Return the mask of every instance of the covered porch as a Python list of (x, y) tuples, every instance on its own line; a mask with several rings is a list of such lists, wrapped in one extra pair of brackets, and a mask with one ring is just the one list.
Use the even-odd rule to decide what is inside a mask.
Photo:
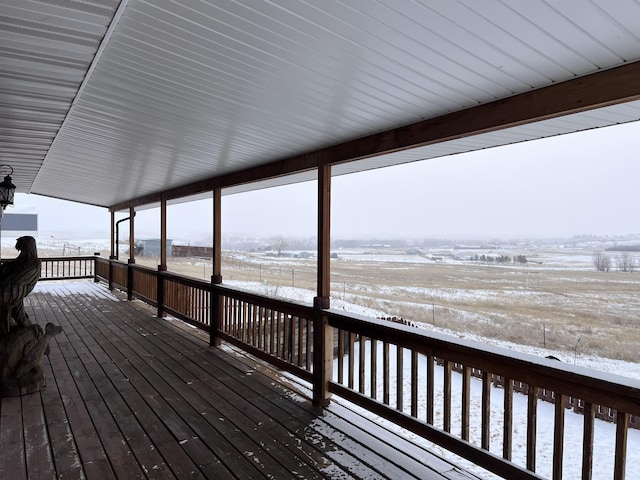
[[(419, 478), (466, 475), (416, 446), (360, 417), (352, 423), (344, 400), (505, 478), (541, 478), (537, 446), (552, 445), (553, 457), (543, 475), (559, 480), (571, 462), (584, 480), (593, 478), (595, 416), (605, 408), (614, 420), (610, 477), (622, 480), (637, 452), (627, 452), (630, 425), (640, 413), (639, 382), (371, 319), (331, 308), (331, 185), (335, 176), (637, 121), (640, 117), (640, 50), (637, 1), (529, 2), (332, 1), (196, 2), (117, 0), (103, 2), (7, 1), (0, 31), (3, 40), (0, 133), (1, 171), (19, 191), (103, 207), (111, 213), (111, 258), (46, 260), (44, 268), (49, 279), (88, 276), (156, 308), (118, 301), (101, 286), (44, 286), (32, 296), (31, 313), (39, 323), (52, 318), (65, 332), (52, 341), (48, 389), (38, 395), (2, 401), (2, 474), (69, 471), (97, 478), (157, 475), (246, 476), (301, 471), (301, 476)], [(308, 214), (317, 221), (317, 274), (313, 306), (261, 296), (224, 285), (221, 261), (223, 195), (304, 181), (316, 181), (317, 208)], [(196, 197), (213, 199), (211, 282), (188, 278), (166, 271), (167, 205)], [(159, 208), (160, 256), (157, 269), (135, 265), (135, 211)], [(564, 424), (568, 406), (581, 412), (577, 457), (564, 449), (573, 432)], [(117, 224), (129, 218), (129, 261), (117, 262)], [(553, 433), (538, 428), (540, 396), (552, 401)], [(524, 391), (526, 425), (516, 433), (514, 391)], [(204, 339), (159, 319), (168, 314), (188, 322), (209, 335)], [(246, 354), (270, 363), (267, 368)]]

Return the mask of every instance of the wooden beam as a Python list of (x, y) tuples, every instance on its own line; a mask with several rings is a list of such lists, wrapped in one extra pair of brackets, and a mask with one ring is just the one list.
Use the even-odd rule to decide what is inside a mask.
[[(640, 60), (564, 82), (555, 84), (426, 120), (349, 141), (336, 145), (238, 172), (211, 178), (165, 191), (169, 199), (180, 198), (218, 188), (228, 187), (305, 171), (324, 165), (332, 165), (438, 143), (549, 119), (640, 99)], [(160, 191), (112, 206), (111, 210), (119, 210), (160, 201)]]
[(325, 165), (318, 169), (318, 184), (317, 225), (318, 247), (317, 256), (318, 260), (317, 271), (317, 296), (320, 298), (326, 298), (326, 304), (321, 308), (329, 308), (330, 286), (330, 230), (331, 208), (331, 166)]

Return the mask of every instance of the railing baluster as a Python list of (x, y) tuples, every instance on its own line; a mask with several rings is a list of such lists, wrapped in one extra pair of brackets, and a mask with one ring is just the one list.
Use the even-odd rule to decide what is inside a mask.
[(306, 329), (306, 369), (311, 371), (313, 360), (313, 337), (314, 333), (313, 324), (313, 320), (309, 319), (305, 321), (307, 326)]
[(513, 381), (511, 378), (503, 377), (503, 387), (504, 391), (503, 408), (503, 458), (504, 458), (510, 461), (512, 457), (513, 431)]
[(595, 412), (594, 405), (590, 402), (585, 402), (583, 412), (583, 438), (582, 461), (582, 480), (591, 480), (592, 478), (593, 452), (594, 438), (594, 428)]
[(615, 454), (614, 472), (613, 476), (614, 480), (624, 480), (626, 468), (627, 444), (628, 429), (629, 423), (629, 414), (624, 412), (616, 412), (616, 431)]
[(403, 412), (403, 391), (404, 383), (403, 376), (404, 372), (403, 365), (403, 357), (404, 349), (400, 346), (396, 346), (396, 409)]
[(300, 317), (298, 317), (297, 339), (298, 353), (297, 365), (301, 367), (303, 366), (303, 347), (304, 343), (303, 338), (304, 340), (303, 333), (303, 319)]
[(383, 343), (383, 403), (389, 406), (390, 396), (390, 384), (389, 379), (390, 375), (389, 356), (389, 343), (385, 341)]
[(467, 441), (469, 440), (470, 422), (470, 389), (471, 367), (467, 365), (463, 366), (462, 391), (462, 398), (461, 413), (462, 417), (461, 422), (461, 438)]
[(528, 387), (527, 429), (527, 443), (526, 466), (527, 469), (535, 472), (536, 466), (536, 443), (537, 421), (537, 387), (530, 385)]
[(452, 409), (451, 388), (452, 362), (444, 359), (444, 379), (443, 394), (444, 398), (443, 400), (444, 406), (443, 425), (443, 429), (447, 432), (451, 432), (451, 421)]
[(555, 395), (554, 436), (552, 468), (552, 476), (553, 480), (562, 480), (563, 451), (565, 408), (566, 397), (554, 391)]
[(488, 371), (484, 370), (482, 372), (482, 389), (481, 422), (481, 447), (485, 450), (490, 450), (490, 431), (491, 409), (490, 399), (491, 393), (491, 375)]
[(350, 389), (354, 389), (355, 365), (355, 357), (354, 353), (355, 345), (355, 333), (350, 332), (348, 333), (349, 341), (348, 369), (348, 386)]
[(365, 337), (362, 335), (360, 335), (359, 340), (359, 356), (358, 367), (359, 365), (358, 374), (358, 389), (359, 393), (364, 394), (365, 390), (365, 361), (366, 355), (365, 348)]
[(418, 370), (419, 363), (418, 358), (418, 354), (415, 350), (411, 350), (411, 380), (410, 384), (411, 390), (411, 416), (418, 418)]
[(270, 354), (274, 354), (274, 346), (275, 324), (275, 320), (277, 317), (278, 312), (273, 309), (269, 309), (268, 325), (268, 329), (265, 329), (265, 333), (266, 351)]
[(371, 349), (370, 362), (370, 377), (370, 397), (377, 400), (377, 340), (371, 337), (370, 342)]
[(262, 307), (251, 302), (253, 309), (253, 314), (251, 332), (251, 336), (250, 341), (252, 346), (259, 348), (260, 327), (261, 323), (262, 311)]
[(343, 384), (344, 382), (344, 370), (345, 350), (344, 346), (345, 342), (345, 336), (346, 332), (342, 330), (338, 330), (338, 383)]
[(290, 341), (291, 329), (290, 325), (291, 321), (291, 316), (285, 313), (284, 324), (284, 329), (283, 333), (284, 335), (283, 340), (282, 357), (286, 360), (290, 360)]
[(281, 358), (282, 356), (283, 335), (283, 323), (285, 316), (285, 312), (278, 312), (276, 327), (277, 332), (276, 333), (277, 342), (276, 343), (276, 357)]
[(240, 324), (242, 316), (240, 309), (241, 308), (240, 301), (236, 298), (234, 298), (230, 308), (233, 308), (233, 337), (240, 338), (241, 327)]
[(426, 422), (432, 426), (434, 422), (434, 408), (435, 386), (435, 358), (431, 355), (427, 355), (427, 369), (426, 402), (427, 402), (426, 409)]
[(248, 333), (250, 326), (251, 317), (252, 311), (252, 306), (246, 302), (239, 300), (239, 306), (238, 310), (240, 331), (240, 338), (243, 342), (248, 343)]

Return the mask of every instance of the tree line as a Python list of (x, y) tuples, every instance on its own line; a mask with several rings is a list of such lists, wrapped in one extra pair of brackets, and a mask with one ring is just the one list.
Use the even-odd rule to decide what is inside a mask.
[(608, 272), (613, 268), (615, 268), (621, 272), (634, 272), (638, 265), (638, 260), (625, 251), (612, 259), (610, 255), (608, 255), (601, 251), (597, 251), (593, 253), (592, 260), (594, 266), (597, 271)]
[(484, 255), (486, 254), (478, 255), (477, 254), (472, 258), (476, 262), (488, 263), (505, 264), (527, 264), (528, 260), (527, 260), (526, 256), (522, 255), (513, 256), (513, 257), (505, 255), (496, 256), (494, 255)]

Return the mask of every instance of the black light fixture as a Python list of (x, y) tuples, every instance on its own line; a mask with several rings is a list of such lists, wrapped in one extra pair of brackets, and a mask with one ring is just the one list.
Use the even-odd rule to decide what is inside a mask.
[(0, 206), (3, 212), (8, 205), (13, 205), (16, 186), (12, 183), (11, 174), (13, 174), (13, 168), (8, 165), (0, 165), (0, 172), (9, 172), (4, 176), (4, 180), (0, 184)]

